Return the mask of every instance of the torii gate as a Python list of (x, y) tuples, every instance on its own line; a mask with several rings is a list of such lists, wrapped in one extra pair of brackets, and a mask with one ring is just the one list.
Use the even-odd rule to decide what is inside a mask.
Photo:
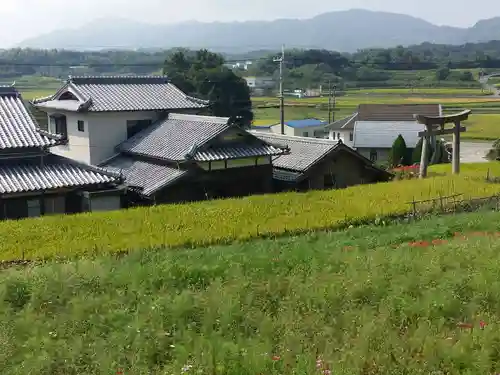
[[(461, 122), (467, 120), (472, 110), (465, 110), (456, 114), (433, 117), (435, 116), (414, 115), (418, 123), (426, 125), (426, 130), (419, 133), (419, 137), (423, 137), (422, 146), (422, 150), (420, 168), (420, 178), (424, 178), (427, 176), (428, 158), (428, 143), (431, 136), (453, 134), (452, 169), (452, 174), (459, 174), (460, 168), (460, 133), (466, 131), (465, 127), (461, 126)], [(451, 128), (445, 129), (445, 123), (453, 123), (455, 127)]]

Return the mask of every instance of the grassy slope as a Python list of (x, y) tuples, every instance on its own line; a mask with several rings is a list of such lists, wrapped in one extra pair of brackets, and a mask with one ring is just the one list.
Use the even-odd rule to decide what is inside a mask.
[[(425, 239), (448, 238), (458, 231), (499, 231), (499, 213), (479, 213), (434, 219), (408, 225), (357, 228), (346, 232), (320, 234), (277, 240), (263, 240), (241, 245), (171, 252), (138, 252), (119, 259), (108, 257), (63, 264), (52, 263), (32, 268), (4, 271), (0, 275), (0, 364), (3, 374), (77, 375), (82, 374), (177, 374), (187, 364), (194, 366), (188, 373), (241, 375), (297, 373), (314, 375), (317, 355), (333, 374), (487, 374), (500, 372), (500, 330), (500, 282), (498, 276), (500, 241), (495, 237), (456, 240), (433, 248), (394, 248), (390, 245)], [(459, 322), (472, 323), (474, 331), (457, 328)], [(478, 329), (480, 319), (488, 323), (484, 330)]]

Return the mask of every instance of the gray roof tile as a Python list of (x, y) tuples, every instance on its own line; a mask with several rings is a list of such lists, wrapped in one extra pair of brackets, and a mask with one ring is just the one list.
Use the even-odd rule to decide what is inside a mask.
[(299, 180), (304, 174), (297, 172), (288, 171), (283, 169), (273, 169), (273, 179), (288, 182), (294, 182)]
[(208, 105), (208, 101), (194, 98), (185, 94), (163, 76), (100, 76), (90, 77), (70, 77), (66, 85), (62, 88), (52, 97), (39, 99), (32, 102), (39, 108), (47, 107), (52, 108), (60, 105), (57, 100), (60, 95), (69, 90), (77, 96), (79, 104), (77, 110), (100, 111), (143, 111), (204, 108)]
[(173, 168), (168, 166), (137, 160), (126, 156), (120, 155), (110, 160), (103, 165), (102, 168), (117, 173), (121, 173), (125, 178), (125, 182), (128, 186), (141, 189), (141, 193), (146, 196), (152, 195), (159, 190), (169, 185), (188, 174), (188, 171)]
[(203, 151), (196, 152), (193, 160), (200, 161), (209, 161), (226, 160), (240, 158), (262, 156), (271, 156), (283, 154), (283, 150), (275, 146), (263, 144), (265, 145), (259, 145), (253, 146), (243, 145), (240, 147), (234, 147), (214, 148)]
[(339, 143), (329, 140), (304, 137), (290, 136), (252, 131), (251, 132), (260, 139), (270, 144), (281, 147), (290, 147), (290, 153), (276, 157), (273, 161), (274, 168), (281, 168), (301, 172), (305, 171), (329, 153), (336, 149)]
[(358, 111), (357, 121), (415, 121), (414, 115), (418, 114), (430, 116), (440, 116), (441, 112), (441, 106), (438, 104), (359, 104)]
[(69, 187), (85, 186), (117, 182), (119, 179), (117, 175), (107, 173), (99, 168), (88, 166), (73, 162), (68, 159), (49, 154), (45, 159), (44, 165), (36, 164), (28, 161), (20, 163), (19, 161), (11, 162), (5, 162), (0, 164), (0, 193), (9, 193), (30, 192)]
[(327, 129), (336, 130), (350, 130), (354, 129), (354, 125), (356, 121), (358, 113), (355, 113), (342, 119), (334, 122), (328, 125), (327, 124)]
[(215, 137), (231, 127), (228, 123), (229, 118), (175, 114), (170, 114), (167, 119), (154, 124), (123, 143), (119, 146), (119, 150), (126, 153), (134, 154), (163, 160), (174, 161), (182, 161), (186, 160), (186, 155), (197, 148), (202, 146)]
[(20, 95), (14, 87), (0, 87), (0, 149), (8, 149), (51, 146), (57, 143), (55, 139), (48, 136), (44, 133), (40, 131), (35, 121), (25, 105)]
[(425, 126), (416, 122), (406, 121), (408, 122), (386, 122), (382, 123), (375, 121), (357, 121), (354, 130), (353, 148), (391, 148), (393, 143), (400, 133), (404, 137), (407, 147), (414, 148), (419, 141), (418, 132), (425, 130)]

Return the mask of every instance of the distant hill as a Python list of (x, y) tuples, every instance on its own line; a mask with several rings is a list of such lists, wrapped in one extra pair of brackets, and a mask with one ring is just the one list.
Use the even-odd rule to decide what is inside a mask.
[(438, 26), (421, 19), (401, 14), (354, 9), (353, 10), (325, 13), (309, 19), (282, 19), (271, 21), (255, 21), (226, 23), (218, 22), (211, 23), (191, 22), (168, 25), (154, 25), (123, 19), (99, 19), (77, 29), (59, 30), (20, 42), (19, 47), (46, 48), (61, 48), (77, 50), (114, 49), (142, 49), (153, 50), (177, 47), (196, 48), (207, 48), (221, 52), (240, 53), (255, 50), (278, 49), (283, 43), (289, 48), (322, 48), (346, 52), (353, 52), (360, 49), (377, 47), (386, 48), (401, 45), (411, 45), (426, 42), (445, 44), (463, 44), (469, 42), (485, 42), (491, 40), (500, 39), (500, 17), (480, 21), (471, 28), (460, 28), (445, 26)]

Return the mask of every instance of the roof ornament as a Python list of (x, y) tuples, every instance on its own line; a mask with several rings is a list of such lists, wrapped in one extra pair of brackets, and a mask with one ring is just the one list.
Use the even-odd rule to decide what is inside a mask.
[(341, 140), (339, 137), (338, 142), (338, 144), (343, 144), (342, 138)]
[(11, 85), (11, 87), (15, 87), (16, 81), (14, 81)]

